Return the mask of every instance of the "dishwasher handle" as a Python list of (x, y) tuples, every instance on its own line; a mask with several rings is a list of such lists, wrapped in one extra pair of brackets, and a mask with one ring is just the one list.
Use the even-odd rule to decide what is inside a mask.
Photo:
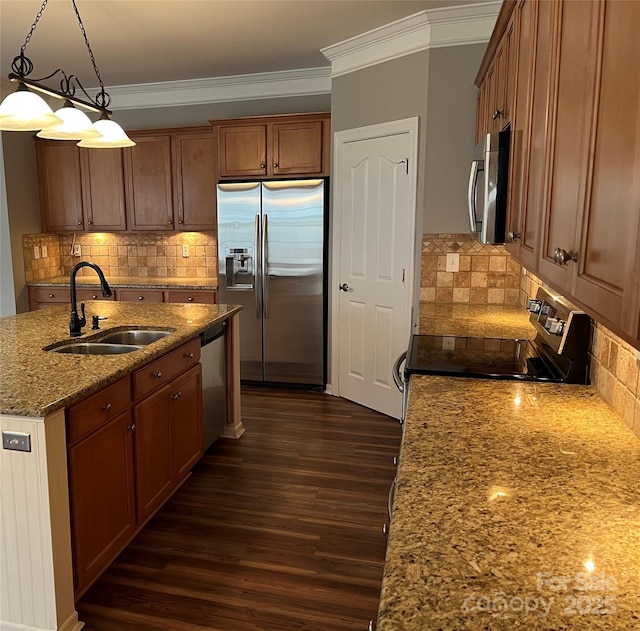
[(201, 347), (203, 347), (213, 342), (218, 339), (226, 333), (227, 321), (223, 321), (223, 322), (216, 324), (202, 332), (199, 337), (200, 337)]
[(393, 380), (397, 388), (400, 392), (404, 393), (405, 385), (400, 372), (400, 367), (402, 363), (406, 360), (407, 352), (405, 351), (395, 360), (392, 371)]

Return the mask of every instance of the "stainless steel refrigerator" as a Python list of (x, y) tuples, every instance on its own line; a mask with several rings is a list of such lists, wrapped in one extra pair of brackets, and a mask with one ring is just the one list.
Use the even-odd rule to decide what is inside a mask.
[(240, 316), (240, 360), (242, 380), (324, 386), (326, 382), (325, 370), (326, 338), (325, 218), (327, 187), (324, 179), (257, 182), (222, 183), (218, 185), (218, 245), (220, 302), (244, 306)]

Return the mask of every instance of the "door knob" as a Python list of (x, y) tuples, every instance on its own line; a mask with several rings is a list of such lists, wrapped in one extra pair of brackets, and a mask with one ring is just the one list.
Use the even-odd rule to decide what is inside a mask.
[(520, 234), (512, 231), (510, 231), (507, 236), (510, 241), (516, 241), (520, 239)]
[(354, 291), (345, 283), (343, 283), (339, 285), (339, 288), (340, 290), (345, 292), (349, 292)]

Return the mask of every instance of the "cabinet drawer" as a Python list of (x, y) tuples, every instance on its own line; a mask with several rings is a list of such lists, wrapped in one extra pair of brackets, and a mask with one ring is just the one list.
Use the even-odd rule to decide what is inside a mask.
[(73, 444), (127, 409), (131, 403), (130, 388), (130, 381), (127, 377), (84, 399), (67, 410), (67, 438), (68, 444)]
[(76, 293), (78, 301), (95, 300), (115, 300), (114, 294), (107, 298), (103, 297), (102, 293), (100, 289), (96, 288), (97, 289), (77, 289)]
[(70, 299), (69, 289), (64, 287), (42, 287), (38, 288), (33, 288), (33, 296), (36, 303), (46, 303), (57, 304), (68, 303)]
[(138, 370), (133, 373), (133, 392), (134, 400), (137, 400), (169, 382), (176, 376), (199, 362), (200, 356), (200, 339), (196, 338), (176, 350)]
[(215, 292), (212, 290), (197, 290), (193, 291), (189, 290), (170, 290), (168, 293), (168, 298), (167, 302), (180, 303), (215, 304)]
[(164, 301), (164, 290), (148, 290), (126, 289), (119, 289), (117, 292), (117, 299), (120, 301), (134, 301), (156, 303), (160, 303)]

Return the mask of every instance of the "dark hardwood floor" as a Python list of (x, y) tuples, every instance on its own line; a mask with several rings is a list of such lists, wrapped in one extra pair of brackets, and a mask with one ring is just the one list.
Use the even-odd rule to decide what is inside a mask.
[(397, 421), (347, 401), (319, 393), (261, 388), (242, 388), (244, 435), (239, 441), (220, 439), (206, 454), (187, 481), (76, 605), (87, 631), (171, 630), (180, 631), (364, 631), (377, 609), (387, 541), (380, 528), (387, 520), (387, 494), (395, 469), (391, 459), (398, 453), (401, 431)]

